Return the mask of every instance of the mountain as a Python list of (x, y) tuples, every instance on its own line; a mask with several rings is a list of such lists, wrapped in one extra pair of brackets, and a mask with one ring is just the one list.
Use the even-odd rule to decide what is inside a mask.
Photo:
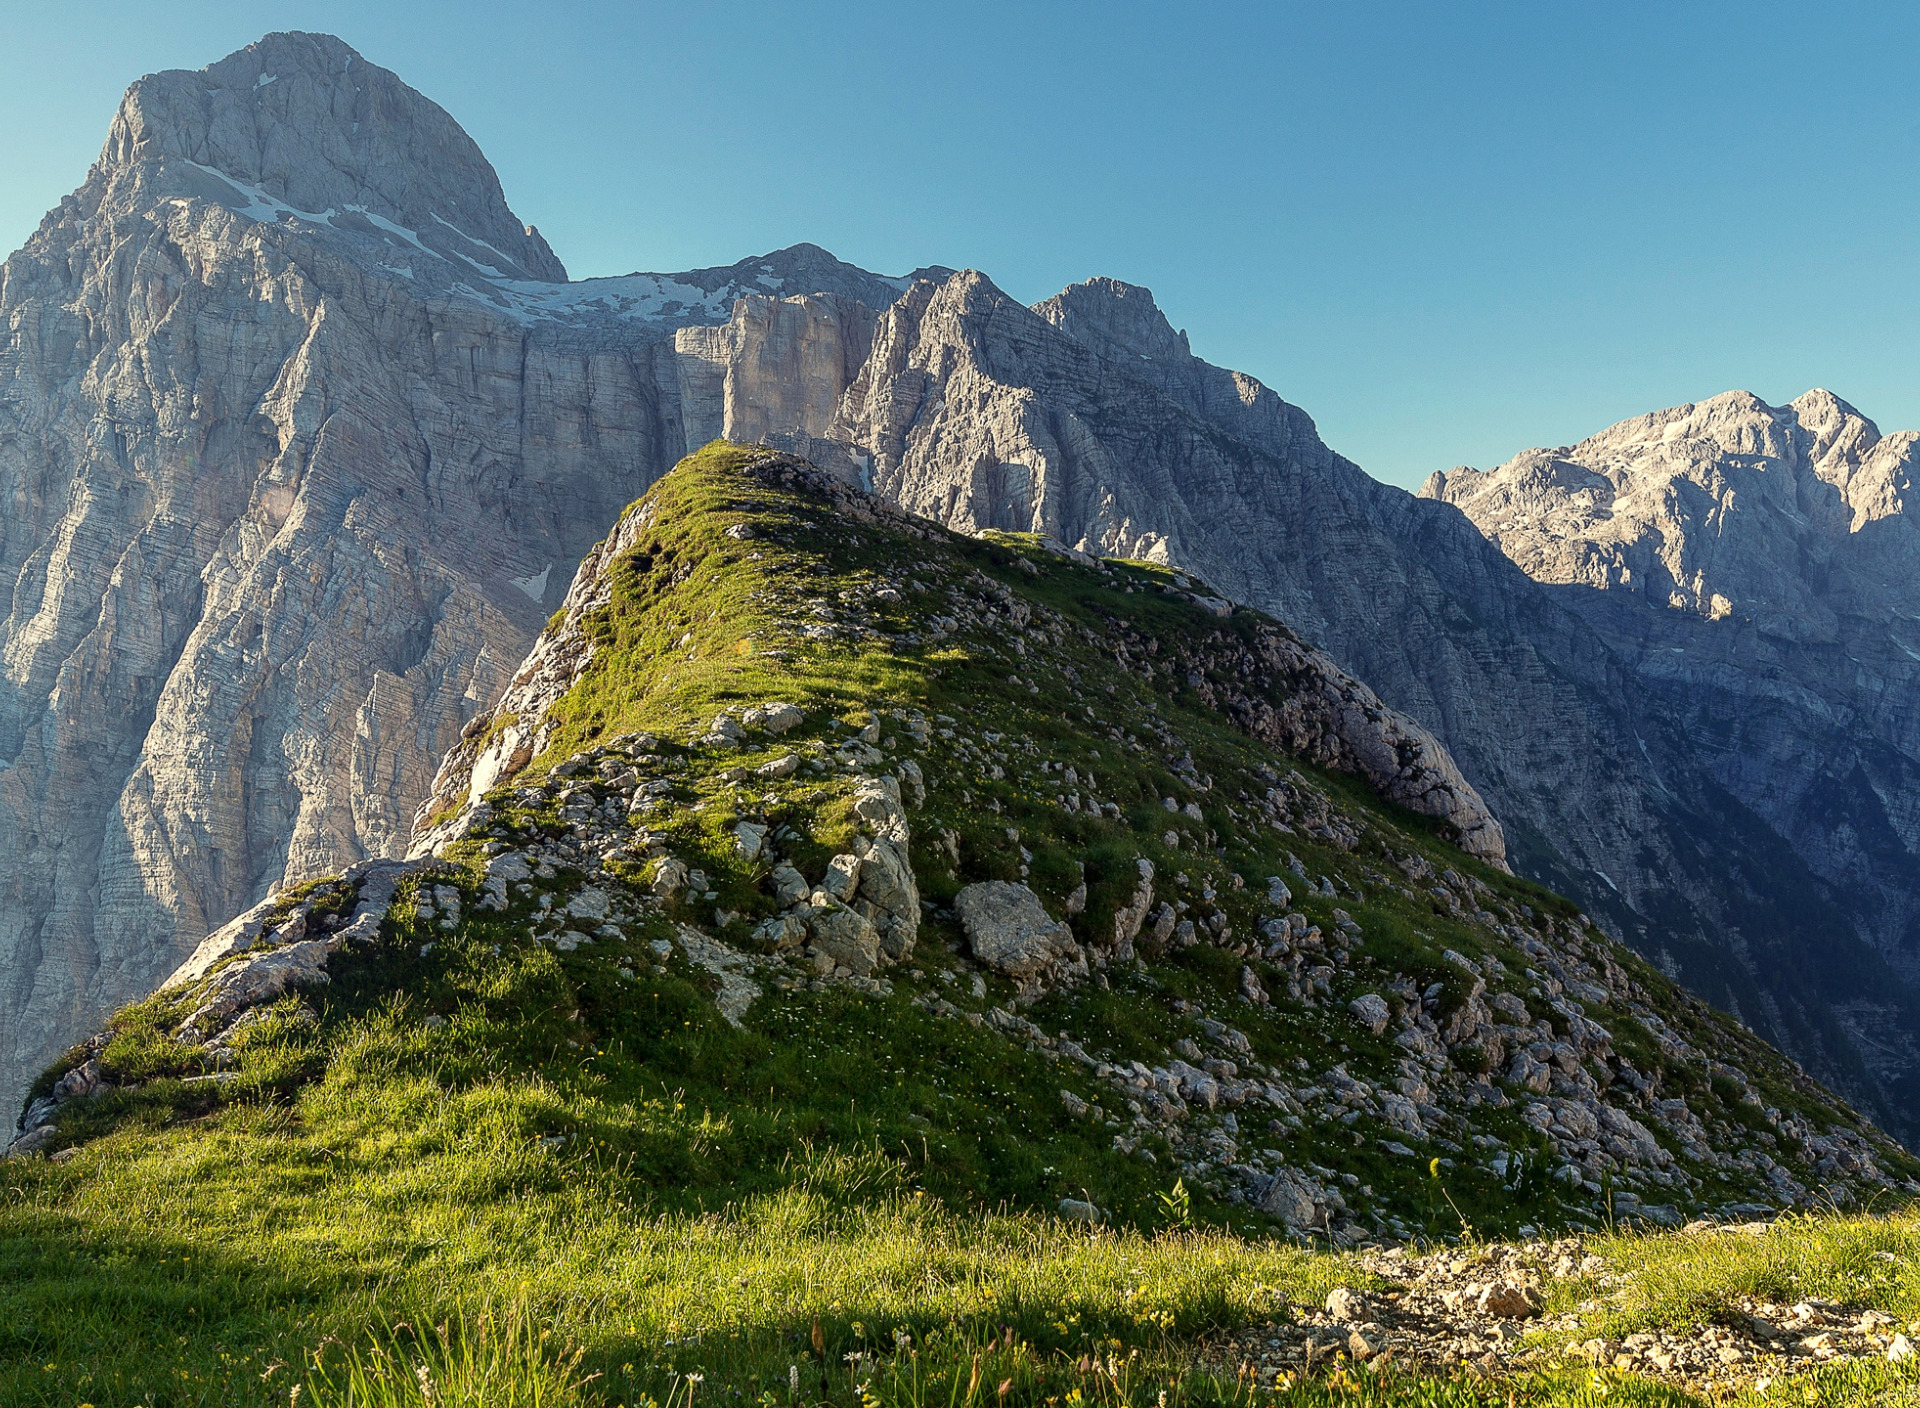
[[(996, 1333), (1038, 1304), (1059, 1348), (1081, 1354), (1075, 1307), (1025, 1289), (1019, 1302), (979, 1299), (1002, 1271), (959, 1269), (982, 1240), (1001, 1258), (1059, 1257), (1060, 1218), (1114, 1224), (1095, 1241), (1140, 1265), (1234, 1266), (1235, 1285), (1296, 1288), (1309, 1261), (1294, 1246), (1684, 1222), (1920, 1192), (1920, 1163), (1738, 1024), (1693, 999), (1553, 894), (1497, 866), (1497, 828), (1438, 742), (1280, 624), (1163, 565), (1081, 556), (1033, 535), (954, 535), (784, 453), (717, 443), (690, 457), (626, 511), (586, 560), (504, 696), (447, 758), (409, 860), (367, 862), (280, 892), (211, 935), (153, 996), (123, 1008), (37, 1080), (13, 1155), (0, 1227), (10, 1286), (32, 1288), (0, 1333), (24, 1381), (142, 1390), (140, 1371), (203, 1362), (218, 1402), (285, 1402), (285, 1369), (325, 1336), (512, 1294), (594, 1319), (606, 1402), (630, 1402), (689, 1331), (725, 1348), (714, 1391), (796, 1363), (813, 1312), (838, 1336), (862, 1333), (873, 1303), (820, 1280), (826, 1261), (909, 1288), (885, 1309), (928, 1343), (942, 1314)], [(1216, 1283), (1204, 1316), (1108, 1315), (1089, 1334), (1188, 1334), (1249, 1317)], [(764, 1302), (733, 1336), (717, 1333), (710, 1242)], [(1534, 1278), (1488, 1313), (1484, 1281), (1433, 1316), (1526, 1316)], [(921, 1261), (861, 1260), (899, 1218)], [(1586, 1277), (1596, 1268), (1559, 1241), (1528, 1252)], [(114, 1305), (111, 1317), (53, 1312), (64, 1295)], [(1156, 1241), (1128, 1234), (1192, 1222), (1197, 1231)]]
[(13, 585), (0, 632), (0, 834), (13, 861), (0, 892), (0, 1089), (11, 1094), (79, 1029), (163, 976), (205, 934), (282, 882), (402, 850), (438, 760), (467, 719), (496, 699), (585, 552), (623, 505), (710, 431), (683, 425), (682, 404), (710, 394), (703, 382), (684, 395), (675, 329), (724, 321), (743, 290), (784, 290), (882, 305), (905, 288), (804, 245), (728, 268), (572, 282), (543, 240), (511, 214), (486, 159), (445, 112), (334, 38), (281, 33), (197, 73), (163, 72), (131, 87), (88, 179), (0, 270), (0, 577)]
[[(1920, 980), (1920, 831), (1908, 802), (1920, 781), (1920, 544), (1910, 504), (1920, 445), (1914, 431), (1888, 435), (1832, 393), (1815, 390), (1780, 408), (1738, 391), (1620, 423), (1574, 446), (1529, 451), (1492, 470), (1434, 474), (1422, 493), (1456, 506), (1514, 562), (1585, 620), (1691, 743), (1713, 783), (1765, 822), (1817, 879), (1819, 899), (1843, 927), (1864, 937), (1899, 980), (1838, 1005), (1836, 1017), (1878, 1084), (1903, 1108), (1920, 1092), (1915, 987)], [(1812, 961), (1820, 961), (1824, 936), (1816, 927), (1804, 937)]]
[[(1323, 445), (1309, 418), (1251, 378), (1198, 361), (1142, 288), (1095, 279), (1028, 310), (973, 272), (917, 284), (878, 318), (871, 356), (848, 382), (828, 430), (772, 438), (820, 459), (837, 459), (906, 507), (957, 528), (1035, 530), (1088, 550), (1175, 562), (1201, 573), (1225, 594), (1284, 618), (1397, 707), (1431, 726), (1502, 820), (1516, 868), (1573, 895), (1671, 974), (1742, 1018), (1906, 1134), (1920, 1130), (1905, 1075), (1920, 1026), (1920, 1002), (1829, 883), (1816, 832), (1842, 816), (1814, 811), (1796, 827), (1763, 802), (1772, 755), (1728, 750), (1647, 677), (1638, 655), (1559, 593), (1531, 579), (1451, 505), (1381, 485)], [(749, 349), (732, 362), (728, 426), (765, 423), (754, 389), (768, 379)], [(1878, 838), (1863, 849), (1860, 870), (1900, 897), (1918, 894), (1901, 848)], [(746, 299), (735, 322), (767, 318), (761, 299)], [(1856, 477), (1860, 494), (1877, 482), (1872, 469)]]
[[(1081, 551), (1172, 563), (1281, 620), (1439, 741), (1497, 822), (1513, 869), (1569, 895), (1672, 976), (1743, 1019), (1905, 1138), (1920, 1134), (1920, 1102), (1903, 1080), (1920, 1012), (1864, 905), (1903, 914), (1914, 892), (1896, 837), (1868, 832), (1875, 778), (1898, 778), (1897, 760), (1846, 712), (1828, 721), (1834, 759), (1858, 746), (1866, 783), (1823, 792), (1790, 824), (1763, 794), (1770, 753), (1740, 753), (1694, 730), (1642, 653), (1560, 585), (1533, 580), (1455, 506), (1380, 485), (1322, 443), (1309, 416), (1254, 380), (1198, 360), (1143, 288), (1097, 278), (1028, 309), (974, 270), (874, 276), (805, 244), (723, 268), (570, 282), (542, 238), (511, 213), (485, 160), (444, 111), (333, 38), (276, 34), (198, 73), (157, 74), (130, 88), (98, 164), (0, 273), (0, 567), (14, 587), (0, 635), (0, 835), (15, 859), (0, 898), (0, 1085), (16, 1088), (111, 1008), (150, 989), (210, 931), (286, 884), (403, 851), (440, 759), (507, 688), (573, 569), (623, 506), (689, 451), (720, 435), (792, 450), (950, 529), (1035, 531)], [(1848, 851), (1858, 902), (1838, 896), (1823, 846)]]

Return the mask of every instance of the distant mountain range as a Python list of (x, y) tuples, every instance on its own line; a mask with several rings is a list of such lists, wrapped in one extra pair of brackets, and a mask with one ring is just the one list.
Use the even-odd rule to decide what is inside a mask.
[(1308, 416), (1251, 378), (1199, 361), (1142, 288), (1097, 278), (1028, 309), (970, 270), (874, 276), (805, 244), (720, 269), (572, 282), (539, 233), (514, 216), (486, 159), (447, 113), (334, 38), (281, 33), (201, 71), (152, 75), (128, 90), (98, 163), (0, 273), (0, 570), (14, 586), (0, 637), (0, 841), (14, 859), (0, 893), (0, 1083), (12, 1091), (112, 1005), (148, 989), (213, 928), (283, 881), (402, 851), (440, 757), (501, 694), (588, 548), (637, 494), (689, 450), (719, 435), (791, 448), (951, 527), (1037, 530), (1076, 548), (1173, 562), (1288, 623), (1441, 738), (1502, 822), (1513, 867), (1555, 886), (1708, 1000), (1729, 1008), (1910, 1141), (1920, 1132), (1920, 1014), (1910, 930), (1920, 900), (1912, 733), (1912, 562), (1903, 512), (1916, 450), (1820, 392), (1779, 411), (1738, 395), (1631, 422), (1570, 450), (1530, 453), (1495, 471), (1437, 476), (1420, 498), (1378, 483), (1324, 446)]

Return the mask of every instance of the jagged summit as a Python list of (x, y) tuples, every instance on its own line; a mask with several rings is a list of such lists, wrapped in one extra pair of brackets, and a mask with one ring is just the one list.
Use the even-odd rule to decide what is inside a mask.
[(425, 252), (492, 277), (564, 283), (567, 271), (536, 230), (523, 224), (508, 207), (497, 174), (475, 143), (446, 111), (332, 35), (275, 33), (200, 71), (170, 70), (142, 78), (128, 90), (113, 121), (95, 176), (109, 180), (148, 164), (158, 185), (213, 200), (261, 221), (299, 220), (399, 240), (398, 256)]
[[(1908, 503), (1920, 461), (1920, 436), (1910, 431), (1883, 437), (1875, 424), (1833, 393), (1817, 388), (1778, 408), (1742, 389), (1623, 421), (1571, 446), (1529, 450), (1489, 472), (1461, 469), (1429, 477), (1421, 495), (1454, 504), (1536, 580), (1623, 590), (1660, 605), (1717, 619), (1736, 616), (1791, 640), (1834, 635), (1838, 614), (1878, 612), (1891, 599), (1920, 604), (1910, 564), (1916, 541)], [(1905, 542), (1905, 550), (1888, 557), (1888, 547)]]
[(1104, 276), (1077, 283), (1033, 307), (1035, 312), (1105, 356), (1128, 354), (1146, 358), (1183, 359), (1193, 356), (1185, 331), (1175, 331), (1149, 289)]

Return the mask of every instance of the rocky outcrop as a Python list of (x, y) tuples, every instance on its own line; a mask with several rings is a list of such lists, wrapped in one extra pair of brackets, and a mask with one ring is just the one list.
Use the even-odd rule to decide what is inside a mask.
[(983, 881), (965, 887), (955, 896), (954, 907), (976, 961), (1017, 980), (1087, 974), (1086, 958), (1068, 925), (1049, 916), (1038, 896), (1024, 885), (1002, 881)]

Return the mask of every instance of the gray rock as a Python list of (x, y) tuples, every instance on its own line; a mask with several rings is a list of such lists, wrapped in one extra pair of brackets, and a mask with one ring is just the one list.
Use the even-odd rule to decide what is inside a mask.
[(969, 884), (958, 893), (954, 903), (975, 959), (1016, 979), (1029, 979), (1071, 970), (1085, 971), (1085, 960), (1068, 924), (1051, 919), (1035, 892), (1024, 885), (1000, 880)]
[(877, 967), (881, 951), (880, 935), (864, 916), (842, 904), (822, 890), (816, 890), (804, 918), (813, 946), (836, 964), (845, 966), (858, 976), (868, 976)]
[[(1122, 961), (1131, 958), (1135, 939), (1139, 937), (1149, 912), (1153, 908), (1155, 868), (1147, 858), (1136, 858), (1137, 879), (1135, 890), (1126, 902), (1116, 908), (1113, 924), (1113, 946), (1117, 957)], [(1164, 946), (1165, 936), (1157, 936), (1157, 943)], [(1078, 912), (1069, 907), (1069, 913)], [(1084, 908), (1084, 894), (1081, 903)]]
[(742, 821), (735, 826), (734, 833), (737, 849), (744, 860), (751, 862), (759, 858), (765, 843), (769, 828), (764, 824)]
[(1365, 1296), (1360, 1292), (1348, 1287), (1338, 1287), (1328, 1294), (1324, 1307), (1328, 1316), (1341, 1323), (1359, 1322), (1368, 1318), (1369, 1309)]
[(804, 722), (804, 712), (789, 703), (772, 703), (747, 710), (742, 719), (748, 728), (758, 729), (778, 735), (787, 733)]
[(835, 900), (846, 903), (853, 899), (860, 883), (862, 861), (860, 856), (851, 854), (839, 854), (830, 859), (820, 888)]
[(781, 861), (770, 873), (769, 880), (774, 889), (775, 897), (783, 908), (802, 903), (810, 893), (811, 887), (800, 872), (787, 862)]
[(753, 929), (754, 941), (764, 949), (782, 952), (798, 947), (806, 940), (808, 933), (806, 924), (800, 916), (790, 914), (775, 916), (764, 920)]
[(1391, 1019), (1391, 1010), (1385, 1000), (1377, 994), (1368, 993), (1354, 999), (1348, 1005), (1348, 1011), (1373, 1035), (1378, 1036), (1384, 1032)]
[(662, 857), (654, 866), (650, 888), (654, 894), (663, 898), (671, 899), (687, 889), (691, 873), (685, 863), (674, 857)]
[(610, 898), (606, 891), (597, 887), (588, 886), (580, 889), (571, 896), (566, 905), (566, 912), (574, 918), (596, 922), (605, 920), (608, 915)]

